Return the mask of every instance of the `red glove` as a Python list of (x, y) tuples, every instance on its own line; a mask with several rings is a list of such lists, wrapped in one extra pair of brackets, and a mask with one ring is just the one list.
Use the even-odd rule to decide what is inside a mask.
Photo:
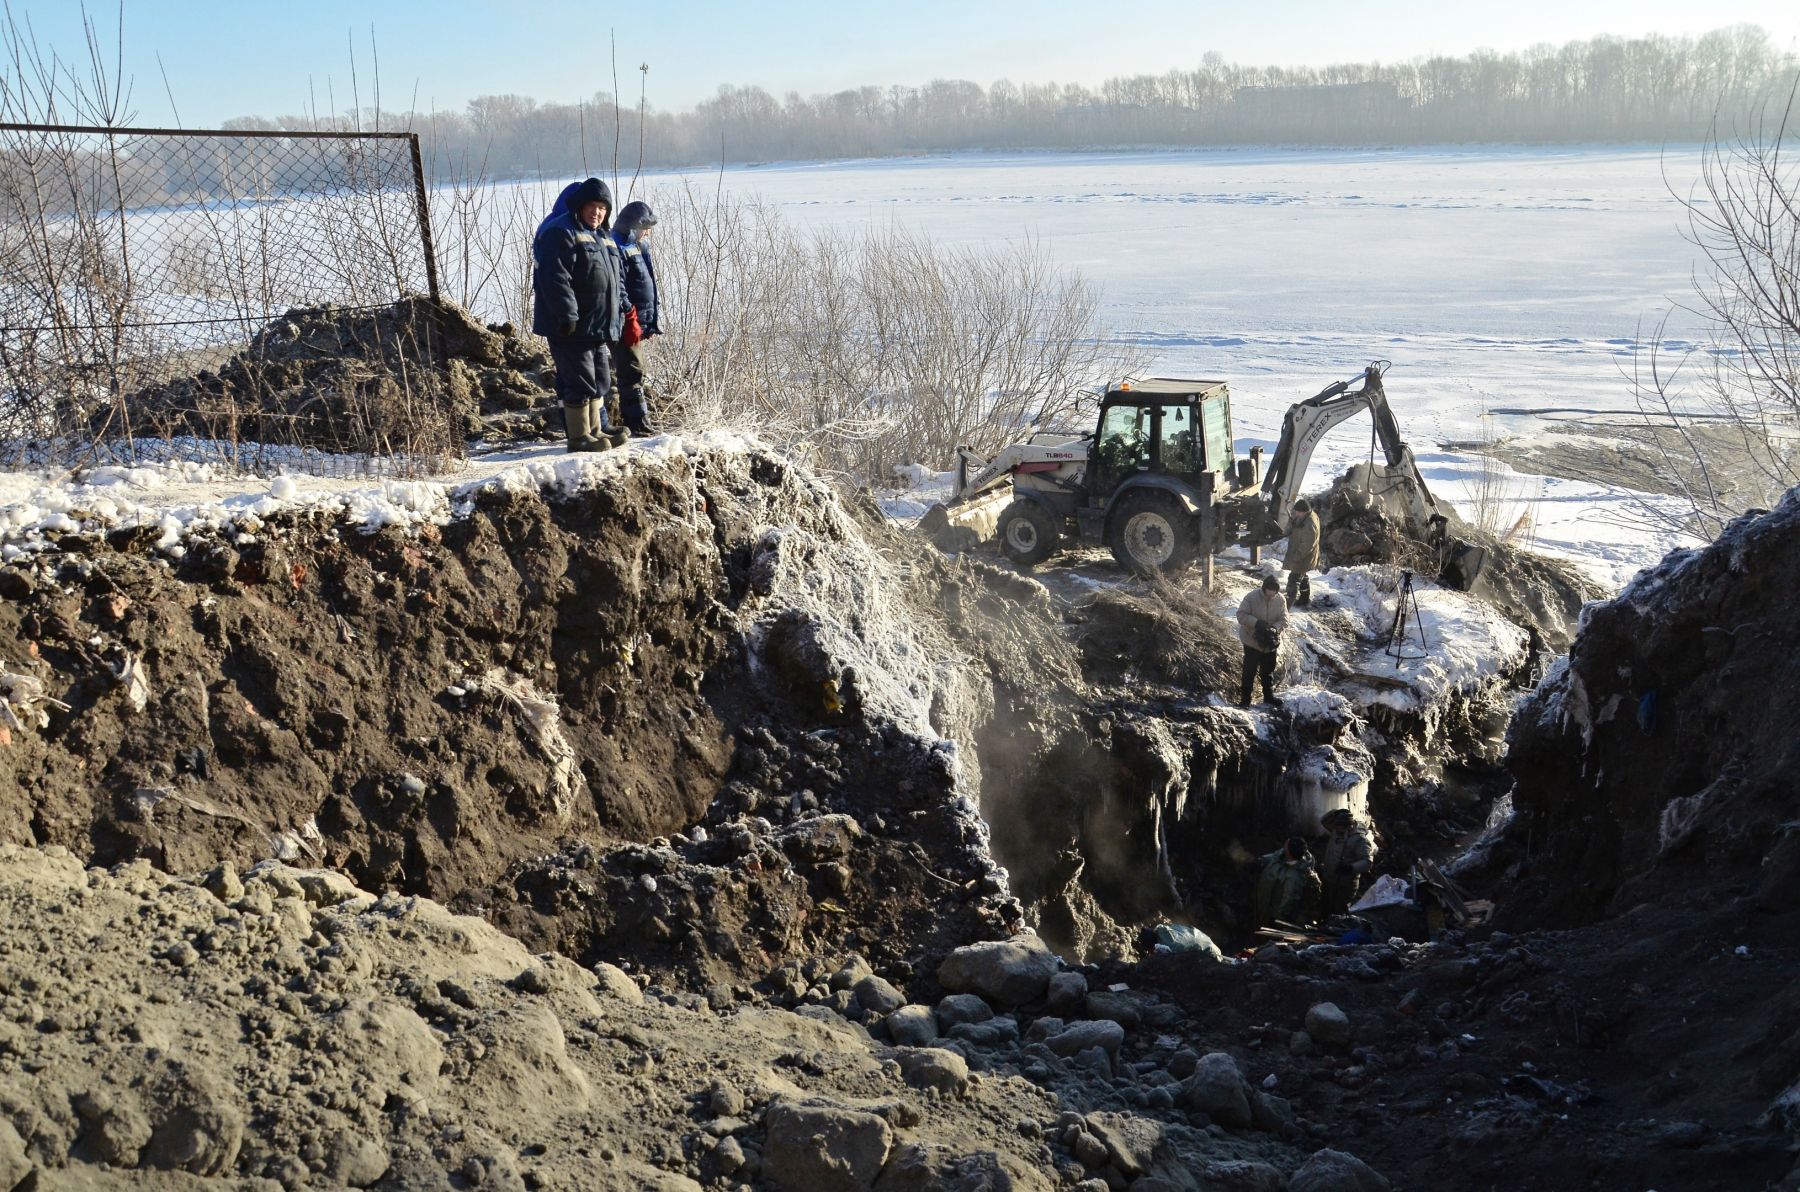
[(634, 308), (629, 310), (625, 318), (621, 341), (626, 346), (637, 345), (644, 337), (635, 307)]

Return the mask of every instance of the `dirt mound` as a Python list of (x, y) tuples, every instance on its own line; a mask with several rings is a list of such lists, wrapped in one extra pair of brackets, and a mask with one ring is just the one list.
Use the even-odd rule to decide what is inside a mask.
[[(128, 400), (137, 433), (306, 447), (338, 453), (424, 449), (459, 454), (462, 440), (482, 433), (482, 416), (530, 409), (553, 385), (553, 370), (544, 344), (505, 325), (484, 327), (455, 305), (414, 296), (389, 306), (362, 308), (328, 306), (295, 308), (268, 323), (242, 348), (217, 365), (136, 393)], [(433, 431), (442, 431), (443, 443), (426, 443)]]
[[(1042, 1191), (1086, 1177), (1165, 1179), (1191, 1189), (1195, 1175), (1249, 1174), (1274, 1187), (1301, 1156), (1247, 1120), (1215, 1128), (1174, 1101), (1180, 1085), (1111, 1022), (1077, 1023), (1075, 1035), (1102, 1040), (1079, 1065), (1037, 1042), (1037, 1071), (1062, 1097), (1021, 1078), (1020, 1021), (994, 1017), (984, 1034), (892, 1047), (821, 1005), (796, 1013), (641, 986), (610, 965), (587, 970), (557, 955), (535, 956), (490, 926), (420, 898), (362, 893), (336, 873), (263, 864), (242, 875), (222, 866), (201, 882), (168, 877), (141, 860), (113, 871), (87, 870), (67, 852), (0, 847), (0, 1177), (24, 1187), (156, 1188), (269, 1187), (693, 1189), (753, 1185), (778, 1189), (1000, 1187)], [(895, 1010), (901, 995), (850, 963), (843, 986)], [(1046, 1020), (1038, 1038), (1071, 1038), (1060, 1019)]]
[(1142, 591), (1124, 587), (1105, 589), (1070, 610), (1087, 677), (1100, 686), (1149, 682), (1197, 693), (1234, 691), (1242, 650), (1232, 625), (1216, 613), (1215, 602), (1191, 576), (1172, 581), (1159, 578)]
[(1687, 890), (1709, 890), (1773, 909), (1790, 907), (1800, 870), (1800, 839), (1794, 836), (1793, 774), (1800, 765), (1800, 689), (1793, 672), (1800, 631), (1792, 596), (1800, 576), (1800, 490), (1791, 490), (1776, 511), (1740, 517), (1705, 549), (1675, 553), (1638, 576), (1618, 597), (1590, 608), (1566, 664), (1559, 664), (1521, 709), (1512, 726), (1507, 764), (1517, 779), (1515, 838), (1531, 849), (1513, 905), (1518, 915), (1561, 922), (1583, 921)]
[(362, 884), (483, 908), (537, 947), (560, 946), (584, 959), (627, 958), (708, 981), (754, 982), (794, 955), (863, 938), (883, 962), (908, 963), (1014, 920), (975, 809), (981, 770), (969, 742), (995, 702), (985, 668), (965, 666), (942, 609), (954, 602), (960, 625), (1017, 621), (1009, 595), (938, 563), (917, 574), (884, 563), (827, 488), (759, 450), (665, 446), (554, 462), (450, 497), (465, 513), (412, 534), (395, 527), (368, 535), (308, 513), (254, 517), (159, 552), (154, 528), (116, 531), (106, 543), (75, 536), (1, 570), (0, 643), (20, 696), (0, 789), (0, 840), (67, 847), (98, 865), (141, 857), (183, 872), (270, 856), (340, 867)]

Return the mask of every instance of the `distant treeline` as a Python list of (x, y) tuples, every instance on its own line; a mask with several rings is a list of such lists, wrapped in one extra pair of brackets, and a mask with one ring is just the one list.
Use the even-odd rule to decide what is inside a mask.
[(671, 113), (615, 101), (608, 92), (581, 103), (544, 103), (519, 95), (481, 96), (459, 113), (360, 113), (351, 117), (244, 118), (228, 128), (411, 127), (429, 135), (436, 168), (463, 173), (480, 166), (489, 176), (592, 171), (636, 168), (782, 159), (857, 157), (968, 149), (1093, 148), (1130, 145), (1341, 144), (1698, 139), (1717, 121), (1728, 134), (1773, 93), (1793, 86), (1795, 66), (1758, 26), (1736, 26), (1693, 37), (1598, 38), (1504, 54), (1484, 50), (1396, 64), (1361, 63), (1299, 68), (1241, 66), (1209, 53), (1197, 68), (1110, 79), (1096, 89), (1070, 84), (937, 80), (920, 87), (866, 87), (829, 94), (775, 96), (758, 87), (727, 86), (689, 110)]

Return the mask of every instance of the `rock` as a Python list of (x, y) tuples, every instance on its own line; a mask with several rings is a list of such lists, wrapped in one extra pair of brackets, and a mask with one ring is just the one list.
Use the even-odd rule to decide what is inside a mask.
[(950, 1028), (949, 1038), (964, 1041), (977, 1048), (996, 1048), (1016, 1042), (1020, 1036), (1017, 1021), (1010, 1017), (1001, 1016), (983, 1023), (962, 1023)]
[(606, 962), (599, 962), (592, 967), (598, 983), (596, 992), (604, 996), (615, 997), (635, 1005), (641, 1005), (643, 1001), (642, 991), (630, 976), (616, 966)]
[(1213, 1052), (1201, 1057), (1192, 1076), (1188, 1078), (1184, 1088), (1184, 1100), (1190, 1109), (1197, 1110), (1225, 1125), (1241, 1128), (1250, 1126), (1252, 1122), (1248, 1087), (1236, 1060), (1227, 1053)]
[(1311, 1035), (1303, 1030), (1296, 1030), (1291, 1034), (1288, 1045), (1289, 1054), (1299, 1057), (1310, 1056), (1316, 1051), (1316, 1045)]
[(1331, 1001), (1314, 1004), (1306, 1013), (1305, 1030), (1314, 1041), (1323, 1047), (1343, 1047), (1349, 1044), (1351, 1037), (1351, 1025), (1346, 1014)]
[(983, 1192), (1024, 1187), (1008, 1171), (994, 1151), (984, 1151), (962, 1154), (937, 1143), (908, 1143), (898, 1146), (876, 1185), (877, 1192)]
[(1055, 1055), (1068, 1057), (1091, 1047), (1099, 1047), (1111, 1055), (1116, 1055), (1125, 1038), (1125, 1029), (1116, 1022), (1102, 1020), (1072, 1023), (1043, 1041)]
[(862, 980), (872, 975), (872, 970), (865, 959), (857, 955), (851, 955), (842, 966), (831, 975), (828, 982), (828, 988), (833, 991), (854, 989)]
[(1088, 983), (1083, 973), (1072, 971), (1061, 971), (1053, 974), (1047, 988), (1046, 999), (1051, 1012), (1067, 1016), (1078, 1011), (1088, 991)]
[(244, 895), (244, 886), (234, 868), (228, 864), (221, 863), (209, 872), (203, 880), (203, 885), (221, 901), (229, 905)]
[(941, 999), (934, 1011), (940, 1030), (947, 1032), (953, 1027), (960, 1024), (985, 1022), (993, 1018), (995, 1013), (991, 1006), (980, 996), (970, 993), (949, 994)]
[(709, 1091), (707, 1099), (708, 1108), (715, 1117), (740, 1117), (747, 1107), (746, 1097), (734, 1085), (721, 1081), (714, 1084)]
[(1289, 1192), (1389, 1192), (1390, 1182), (1356, 1157), (1345, 1152), (1325, 1148), (1316, 1152), (1294, 1172), (1289, 1181)]
[(333, 1182), (352, 1187), (368, 1187), (378, 1182), (389, 1168), (389, 1158), (385, 1148), (373, 1140), (362, 1136), (346, 1134), (339, 1136), (332, 1144), (327, 1168)]
[(514, 980), (512, 984), (519, 991), (527, 994), (540, 995), (549, 993), (552, 987), (550, 975), (544, 967), (535, 965), (522, 971)]
[(1107, 1165), (1109, 1157), (1107, 1148), (1103, 1142), (1084, 1130), (1077, 1130), (1069, 1149), (1074, 1156), (1088, 1171), (1096, 1171)]
[(907, 1003), (904, 995), (889, 982), (879, 976), (869, 975), (856, 982), (853, 988), (856, 1000), (866, 1011), (889, 1015)]
[(960, 1096), (967, 1090), (969, 1071), (966, 1060), (959, 1054), (940, 1048), (920, 1048), (903, 1051), (898, 1056), (901, 1068), (907, 1082), (915, 1087), (935, 1090)]
[(1098, 1045), (1079, 1050), (1069, 1061), (1072, 1070), (1086, 1072), (1102, 1080), (1111, 1080), (1114, 1075), (1114, 1067), (1109, 1053)]
[(886, 1162), (893, 1143), (892, 1128), (877, 1115), (817, 1100), (804, 1102), (778, 1101), (766, 1113), (767, 1138), (762, 1165), (763, 1177), (792, 1192), (867, 1192)]
[(292, 875), (307, 902), (324, 907), (335, 906), (358, 896), (361, 892), (346, 875), (330, 870), (297, 870)]
[(87, 1127), (83, 1140), (99, 1159), (116, 1167), (136, 1168), (143, 1149), (149, 1142), (152, 1132), (150, 1122), (141, 1109), (129, 1102), (117, 1102), (106, 1092), (84, 1092), (73, 1098), (71, 1103), (77, 1115)]
[(1284, 1192), (1288, 1183), (1277, 1169), (1265, 1163), (1247, 1160), (1228, 1160), (1207, 1164), (1201, 1172), (1206, 1181), (1206, 1186), (1224, 1192)]
[(1168, 1064), (1168, 1073), (1178, 1079), (1184, 1079), (1192, 1075), (1197, 1068), (1200, 1058), (1199, 1054), (1190, 1048), (1182, 1047), (1173, 1054)]
[(736, 1138), (728, 1137), (721, 1141), (711, 1154), (712, 1163), (722, 1175), (731, 1175), (742, 1169), (746, 1160), (746, 1155), (742, 1146)]
[(896, 1045), (919, 1047), (926, 1046), (938, 1036), (935, 1016), (929, 1008), (921, 1005), (903, 1005), (889, 1014), (885, 1021), (889, 1037)]
[(1044, 998), (1051, 977), (1058, 971), (1060, 961), (1035, 935), (1023, 934), (1005, 940), (984, 942), (955, 949), (941, 964), (937, 974), (941, 985), (954, 992), (974, 992), (995, 1003), (1014, 1007)]
[(1097, 991), (1085, 995), (1083, 1010), (1087, 1018), (1113, 1021), (1126, 1028), (1135, 1028), (1140, 1024), (1142, 1016), (1135, 999), (1126, 994)]
[(1160, 1123), (1140, 1117), (1108, 1112), (1097, 1112), (1087, 1115), (1085, 1122), (1087, 1130), (1105, 1145), (1111, 1164), (1128, 1178), (1135, 1178), (1148, 1172), (1154, 1164), (1155, 1152), (1163, 1145), (1164, 1131)]
[(26, 1153), (26, 1146), (9, 1119), (0, 1116), (0, 1188), (16, 1188), (22, 1185), (33, 1172), (34, 1165)]
[(1252, 1123), (1255, 1128), (1267, 1132), (1285, 1136), (1295, 1129), (1295, 1116), (1290, 1103), (1286, 1098), (1261, 1090), (1253, 1090), (1251, 1094)]

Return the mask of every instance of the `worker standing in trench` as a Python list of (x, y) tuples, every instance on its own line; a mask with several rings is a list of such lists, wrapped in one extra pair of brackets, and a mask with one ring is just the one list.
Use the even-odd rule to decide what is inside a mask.
[(1291, 607), (1308, 607), (1311, 602), (1309, 573), (1318, 567), (1321, 522), (1305, 497), (1294, 500), (1284, 564), (1289, 573), (1286, 592), (1287, 603)]
[(1264, 702), (1275, 704), (1273, 680), (1281, 633), (1287, 623), (1287, 605), (1282, 596), (1278, 578), (1272, 574), (1265, 577), (1260, 587), (1247, 594), (1240, 605), (1237, 615), (1238, 633), (1244, 647), (1239, 706), (1249, 707), (1255, 680), (1260, 676)]
[(1322, 852), (1325, 915), (1342, 913), (1359, 894), (1362, 882), (1372, 867), (1377, 851), (1371, 827), (1356, 820), (1349, 808), (1337, 808), (1327, 813), (1321, 820), (1329, 835)]

